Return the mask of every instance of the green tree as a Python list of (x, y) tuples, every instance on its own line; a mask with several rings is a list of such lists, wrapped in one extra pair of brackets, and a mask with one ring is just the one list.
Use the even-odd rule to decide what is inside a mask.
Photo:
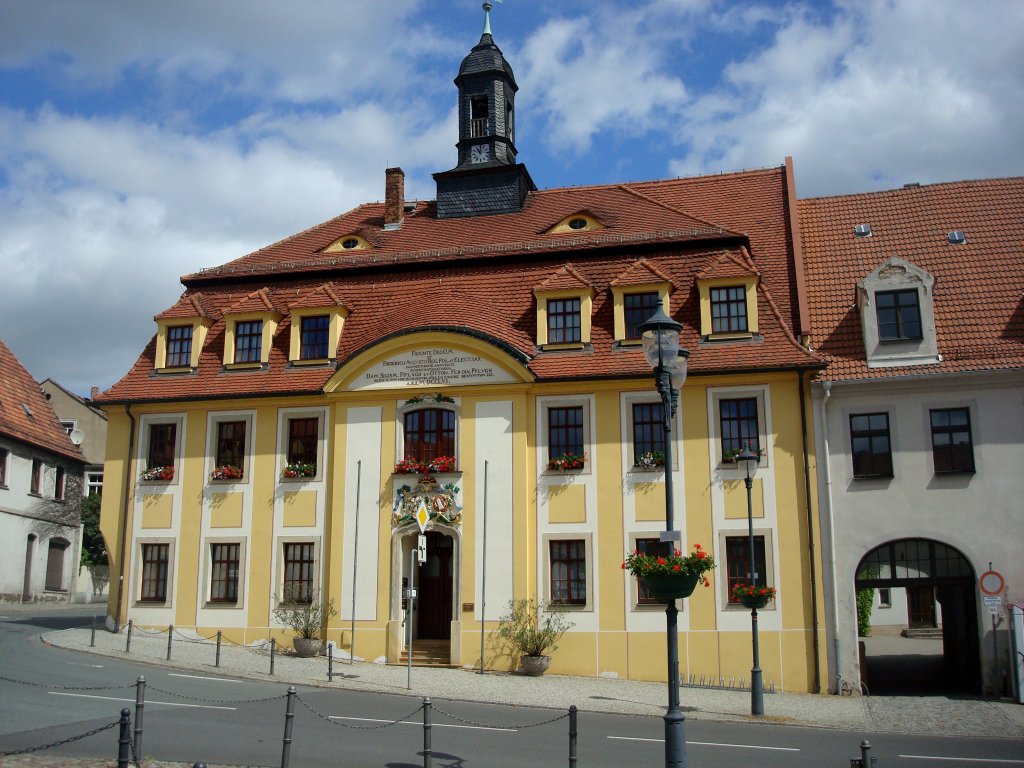
[(83, 525), (83, 539), (81, 561), (83, 565), (106, 565), (108, 561), (105, 543), (99, 529), (101, 495), (86, 496), (82, 501), (81, 508), (81, 521)]
[(856, 591), (857, 622), (858, 624), (858, 636), (863, 637), (870, 636), (871, 630), (871, 615), (873, 607), (874, 597), (874, 588), (863, 588)]

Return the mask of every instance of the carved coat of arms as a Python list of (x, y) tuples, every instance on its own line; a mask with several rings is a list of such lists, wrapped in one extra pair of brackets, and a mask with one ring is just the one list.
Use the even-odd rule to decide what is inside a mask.
[(436, 521), (449, 525), (460, 525), (462, 520), (462, 508), (456, 500), (460, 489), (453, 483), (439, 485), (433, 477), (423, 475), (414, 486), (404, 485), (396, 491), (393, 509), (392, 524), (395, 529), (413, 523), (422, 504), (426, 510), (430, 521)]

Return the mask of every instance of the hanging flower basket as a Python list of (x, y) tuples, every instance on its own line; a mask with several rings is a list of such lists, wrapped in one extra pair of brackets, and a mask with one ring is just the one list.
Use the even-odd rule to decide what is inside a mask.
[(674, 550), (672, 555), (665, 556), (640, 552), (636, 550), (628, 555), (620, 567), (638, 577), (654, 598), (665, 601), (688, 597), (692, 594), (698, 583), (703, 583), (706, 588), (711, 583), (705, 574), (717, 566), (714, 561), (702, 548), (700, 544), (695, 544), (693, 552), (685, 555), (679, 550)]
[(653, 574), (646, 576), (640, 577), (640, 581), (651, 596), (658, 600), (665, 601), (689, 597), (695, 589), (698, 583), (702, 581), (702, 575), (694, 573), (681, 573), (671, 575)]
[(761, 585), (752, 585), (741, 583), (734, 585), (731, 591), (732, 600), (740, 602), (744, 606), (751, 609), (759, 609), (764, 607), (770, 600), (774, 599), (777, 590), (773, 587)]

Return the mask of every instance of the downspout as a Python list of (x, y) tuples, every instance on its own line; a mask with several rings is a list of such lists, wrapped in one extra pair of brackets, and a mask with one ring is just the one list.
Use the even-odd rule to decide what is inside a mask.
[(135, 428), (135, 419), (131, 412), (131, 403), (125, 405), (126, 414), (130, 421), (130, 430), (127, 455), (125, 465), (124, 491), (120, 519), (122, 529), (121, 534), (121, 547), (119, 553), (119, 571), (117, 589), (117, 596), (114, 620), (114, 632), (120, 632), (123, 591), (127, 553), (128, 523), (128, 509), (130, 500), (131, 482), (131, 469), (134, 446)]
[(814, 530), (814, 523), (813, 507), (811, 499), (811, 484), (808, 445), (808, 440), (806, 406), (806, 399), (804, 387), (804, 378), (805, 369), (798, 368), (798, 381), (804, 466), (805, 496), (806, 504), (811, 593), (812, 597), (812, 611), (814, 674), (814, 693), (821, 693), (821, 682), (819, 636), (819, 621), (817, 601), (817, 573), (815, 561)]
[(842, 695), (843, 681), (841, 671), (838, 593), (834, 524), (833, 519), (832, 486), (827, 409), (832, 387), (832, 381), (823, 381), (822, 386), (824, 396), (822, 400), (821, 417), (825, 479), (825, 491), (824, 495), (825, 511), (829, 540), (829, 567), (832, 580), (833, 646), (836, 668), (836, 695)]

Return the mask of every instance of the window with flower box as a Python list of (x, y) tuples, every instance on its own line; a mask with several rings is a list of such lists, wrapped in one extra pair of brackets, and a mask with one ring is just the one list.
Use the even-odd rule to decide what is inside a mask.
[(754, 567), (752, 572), (750, 566), (750, 540), (748, 535), (725, 536), (724, 548), (726, 561), (725, 566), (727, 578), (724, 584), (728, 605), (741, 605), (740, 601), (734, 598), (733, 589), (736, 585), (741, 584), (772, 586), (772, 580), (768, 571), (768, 565), (766, 561), (766, 535), (754, 533)]
[(153, 470), (157, 468), (174, 466), (176, 454), (177, 423), (154, 423), (149, 426), (149, 439), (147, 455), (147, 470)]
[(754, 397), (719, 399), (719, 421), (722, 456), (723, 461), (731, 461), (746, 446), (756, 452), (760, 450), (758, 407), (758, 398)]
[(632, 406), (633, 450), (633, 460), (634, 466), (649, 468), (664, 466), (665, 435), (664, 426), (664, 410), (661, 402), (634, 402)]
[[(214, 473), (219, 472), (228, 476), (215, 479), (241, 479), (244, 475), (247, 421), (242, 420), (236, 421), (223, 421), (217, 422), (217, 438)], [(231, 472), (232, 468), (238, 472)]]
[(412, 459), (422, 464), (429, 464), (440, 457), (454, 457), (456, 453), (455, 438), (456, 420), (454, 411), (446, 408), (422, 408), (406, 412), (403, 416), (403, 434), (404, 438), (403, 453), (405, 459)]
[(571, 406), (569, 407), (549, 407), (547, 411), (548, 417), (548, 447), (550, 460), (567, 455), (582, 456), (584, 452), (584, 415), (582, 406)]

